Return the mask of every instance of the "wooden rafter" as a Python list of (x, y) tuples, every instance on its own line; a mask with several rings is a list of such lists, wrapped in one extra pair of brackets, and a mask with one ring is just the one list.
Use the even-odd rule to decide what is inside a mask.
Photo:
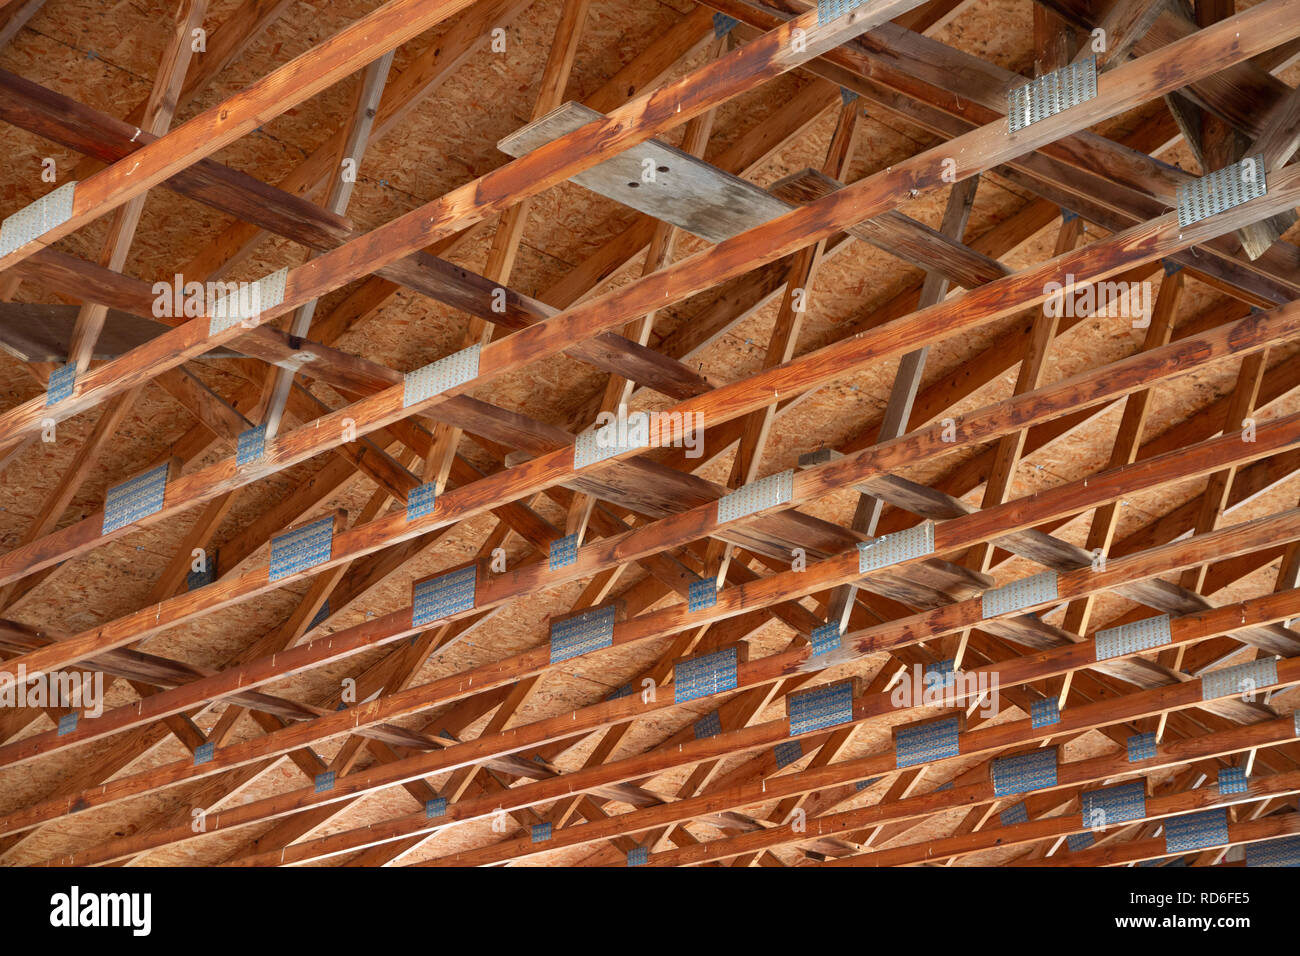
[[(1185, 859), (1223, 866), (1230, 846), (1300, 834), (1300, 727), (1290, 713), (1300, 678), (1300, 516), (1296, 502), (1300, 250), (1288, 239), (1300, 198), (1300, 94), (1284, 80), (1300, 46), (1299, 0), (1255, 4), (1048, 0), (1028, 5), (1017, 73), (934, 34), (979, 8), (979, 0), (872, 0), (829, 20), (803, 0), (710, 0), (654, 31), (636, 56), (602, 49), (587, 0), (553, 3), (539, 35), (526, 0), (390, 0), (287, 60), (261, 41), (302, 12), (282, 0), (246, 0), (199, 43), (206, 2), (182, 0), (155, 63), (149, 95), (119, 120), (67, 85), (0, 70), (0, 120), (76, 157), (71, 215), (0, 257), (0, 323), (51, 318), (34, 346), (2, 335), (22, 383), (0, 402), (0, 470), (24, 503), (0, 529), (0, 679), (103, 672), (131, 699), (91, 716), (59, 702), (7, 709), (0, 721), (0, 781), (36, 768), (64, 768), (59, 782), (0, 804), (0, 859), (77, 865), (141, 863), (193, 853), (226, 865), (489, 865), (524, 862), (678, 865), (1123, 865), (1169, 857), (1164, 820), (1228, 807), (1228, 837)], [(375, 172), (436, 114), (471, 108), (459, 80), (515, 43), (514, 32), (542, 37), (533, 84), (476, 93), (533, 125), (583, 104), (595, 119), (510, 160), (498, 126), (457, 117), (470, 156), (433, 196)], [(213, 281), (254, 274), (287, 262), (283, 301), (221, 330), (203, 315), (158, 315), (153, 273)], [(912, 764), (876, 730), (935, 718), (933, 703), (897, 700), (916, 671), (992, 679), (1007, 720), (985, 712), (989, 689), (961, 689), (939, 706), (962, 721), (957, 754)], [(1206, 173), (1262, 153), (1262, 193), (1192, 224), (1171, 211), (1194, 176), (1170, 162), (1182, 150)], [(1097, 95), (1009, 134), (1005, 113), (1011, 89), (1095, 54)], [(153, 574), (101, 615), (76, 606), (75, 577), (88, 562), (109, 576), (136, 535), (166, 536)], [(351, 100), (278, 167), (215, 158), (269, 125), (297, 123), (356, 76)], [(636, 409), (703, 424), (663, 447), (620, 446), (591, 465), (578, 458), (598, 423)], [(670, 197), (678, 172), (612, 186), (607, 172), (651, 149), (672, 151), (715, 196), (683, 218)], [(1083, 795), (1122, 775), (1147, 782), (1146, 820), (1090, 834)], [(567, 616), (616, 607), (606, 649), (562, 662), (541, 634)], [(144, 465), (169, 467), (163, 500), (105, 532), (112, 485)], [(210, 223), (173, 251), (138, 226), (145, 201), (201, 204)], [(851, 711), (836, 724), (797, 731), (785, 715), (797, 695), (851, 677)], [(284, 575), (266, 549), (285, 529), (333, 515), (328, 553)], [(419, 624), (410, 580), (473, 567), (468, 604)], [(1001, 759), (1080, 749), (1022, 802), (995, 789)], [(463, 380), (412, 401), (407, 370), (471, 347), (477, 364)], [(683, 698), (682, 658), (738, 648), (728, 685)], [(253, 623), (199, 666), (172, 639), (239, 615)], [(0, 11), (0, 47), (19, 51), (62, 0)], [(883, 534), (932, 539), (930, 549), (862, 571)], [(1052, 591), (999, 610), (989, 592), (1045, 569)], [(766, 474), (797, 463), (779, 500), (728, 513)], [(1168, 619), (1162, 644), (1114, 650), (1112, 629)], [(1223, 688), (1215, 671), (1243, 663), (1265, 678), (1257, 696)], [(632, 204), (590, 244), (573, 225), (613, 202)], [(133, 446), (132, 425), (146, 407), (173, 432), (146, 449)], [(72, 434), (78, 451), (38, 485), (32, 462)], [(751, 216), (740, 232), (692, 231), (712, 211)], [(150, 801), (165, 809), (125, 830), (94, 825)], [(1052, 286), (1095, 293), (1090, 308), (1062, 312)], [(1202, 785), (1227, 767), (1250, 777), (1240, 794)], [(825, 622), (839, 626), (838, 650), (809, 643)], [(57, 360), (64, 349), (74, 385), (58, 399)], [(1155, 756), (1134, 757), (1134, 735), (1151, 732)], [(215, 562), (207, 584), (190, 574), (197, 554)], [(209, 104), (171, 130), (175, 113)]]

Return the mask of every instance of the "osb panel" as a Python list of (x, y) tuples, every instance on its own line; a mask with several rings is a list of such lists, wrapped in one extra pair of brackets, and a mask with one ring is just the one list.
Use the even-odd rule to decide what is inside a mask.
[[(365, 155), (350, 215), (360, 229), (377, 227), (506, 162), (495, 141), (529, 120), (560, 3), (538, 0), (507, 26), (507, 54), (479, 52)], [(120, 117), (145, 98), (161, 51), (166, 3), (53, 0), (0, 59), (9, 68)], [(196, 515), (190, 512), (105, 545), (61, 568), (11, 612), (28, 624), (82, 630), (138, 608)], [(510, 285), (540, 295), (634, 222), (635, 214), (574, 185), (564, 184), (534, 198)], [(873, 314), (922, 273), (872, 246), (856, 243), (819, 268), (795, 354), (806, 354), (873, 322)], [(805, 450), (840, 445), (880, 419), (898, 363), (891, 359), (815, 391), (777, 418), (765, 448), (761, 472), (790, 467)], [(338, 345), (396, 369), (411, 369), (459, 347), (467, 317), (414, 293), (398, 292), (376, 319), (346, 334)], [(566, 97), (582, 98), (692, 7), (687, 2), (600, 0), (592, 4)], [(576, 582), (516, 600), (424, 663), (411, 682), (422, 683), (543, 644), (550, 616), (570, 611), (585, 582)], [(328, 138), (348, 109), (356, 80), (346, 80), (217, 153), (217, 160), (276, 183)], [(295, 610), (308, 584), (300, 581), (155, 636), (146, 649), (212, 668), (229, 660)], [(138, 471), (193, 426), (193, 419), (161, 389), (149, 387), (59, 522), (64, 525), (97, 508), (107, 486)], [(210, 107), (375, 7), (373, 2), (299, 2), (178, 118)], [(511, 721), (516, 725), (587, 706), (659, 659), (669, 642), (661, 638), (571, 661), (549, 673)], [(148, 280), (173, 274), (229, 224), (230, 218), (161, 190), (152, 192), (127, 271)], [(16, 545), (56, 477), (66, 472), (99, 413), (94, 410), (59, 426), (59, 442), (36, 445), (0, 476), (0, 548)], [(63, 820), (24, 842), (11, 861), (32, 862), (151, 826), (173, 814), (186, 819), (197, 784)], [(565, 426), (603, 387), (606, 375), (562, 355), (536, 364), (480, 390), (480, 397)], [(329, 634), (409, 603), (410, 581), (474, 557), (496, 520), (485, 516), (458, 526), (321, 628)], [(1030, 4), (1001, 0), (972, 5), (935, 37), (1018, 72), (1029, 68)], [(1119, 413), (1115, 410), (1033, 456), (1018, 470), (1012, 494), (1028, 495), (1099, 470), (1108, 455)], [(1043, 380), (1050, 383), (1135, 352), (1143, 336), (1122, 318), (1081, 321), (1053, 343)], [(734, 381), (760, 369), (778, 307), (772, 303), (728, 330), (691, 361), (716, 382)], [(854, 181), (935, 144), (932, 137), (868, 106), (847, 180)], [(1228, 393), (1236, 379), (1235, 363), (1223, 363), (1154, 390), (1148, 439)], [(707, 155), (716, 156), (813, 80), (796, 71), (720, 107)], [(8, 127), (0, 142), (11, 162), (0, 180), (0, 201), (10, 210), (46, 191), (38, 176), (41, 158), (52, 155), (66, 174), (76, 157)], [(34, 801), (119, 737), (0, 774), (5, 808)], [(325, 456), (243, 489), (213, 541), (219, 545), (324, 466)], [(763, 186), (806, 166), (820, 166), (834, 125), (834, 108), (750, 173)], [(383, 648), (267, 686), (267, 691), (319, 703), (389, 652)], [(956, 374), (1023, 314), (935, 344), (927, 361), (926, 386)], [(146, 853), (143, 863), (218, 863), (272, 827), (262, 824)], [(714, 708), (708, 701), (638, 719), (620, 744), (614, 759), (644, 752)], [(393, 788), (362, 798), (311, 835), (342, 831), (419, 809), (411, 795)], [(1024, 191), (991, 174), (980, 184), (967, 239), (1015, 215)], [(1121, 510), (1119, 539), (1200, 492), (1203, 480), (1132, 497)], [(486, 820), (442, 829), (403, 862), (429, 858), (501, 839)], [(277, 239), (263, 244), (232, 275), (247, 279), (303, 260), (303, 250)], [(236, 797), (243, 802), (299, 788), (308, 781), (283, 758)], [(1224, 516), (1233, 523), (1293, 506), (1298, 487), (1290, 480)], [(41, 390), (21, 364), (0, 356), (0, 390), (8, 407)], [(341, 507), (354, 517), (376, 491), (368, 478), (353, 478), (310, 513)], [(1051, 255), (1055, 223), (1001, 258), (1012, 269), (1022, 268)], [(1015, 366), (954, 406), (963, 413), (1004, 400), (1014, 388)], [(691, 320), (717, 293), (704, 292), (657, 315), (656, 339)], [(257, 388), (216, 361), (198, 369), (203, 380), (228, 399)], [(849, 759), (888, 748), (891, 720), (860, 728), (843, 753)], [(449, 258), (482, 270), (495, 224), (490, 221)], [(835, 522), (849, 522), (857, 495), (842, 491), (804, 509)], [(748, 637), (756, 657), (784, 648), (792, 632), (774, 620)], [(945, 836), (961, 816), (948, 813), (908, 827), (893, 843)], [(903, 204), (904, 212), (935, 227), (948, 196), (939, 190)], [(1232, 601), (1272, 589), (1267, 566), (1213, 597)], [(1223, 297), (1189, 280), (1183, 315), (1222, 307)], [(60, 246), (88, 258), (97, 254), (106, 224), (100, 221)], [(170, 737), (130, 768), (134, 771), (185, 758), (185, 749)], [(1114, 743), (1089, 733), (1067, 745), (1070, 760), (1112, 752)], [(820, 679), (875, 675), (887, 658), (879, 654), (826, 672)], [(903, 472), (910, 478), (935, 482), (970, 450)], [(565, 748), (554, 762), (568, 771), (580, 766), (596, 743), (586, 739)], [(686, 767), (650, 779), (654, 791), (674, 795), (691, 773)], [(398, 52), (395, 71), (447, 30), (443, 24)], [(586, 847), (539, 856), (535, 862), (568, 863), (588, 859), (596, 848)], [(921, 791), (981, 763), (974, 759), (926, 775)], [(600, 286), (602, 291), (628, 284), (641, 271), (637, 260)], [(723, 482), (731, 464), (726, 452), (698, 471)], [(888, 788), (888, 776), (843, 806), (873, 803)], [(53, 301), (58, 293), (25, 283), (19, 301)], [(1081, 544), (1088, 529), (1086, 515), (1056, 532)], [(1127, 610), (1128, 602), (1107, 596), (1097, 608), (1101, 620)], [(238, 2), (212, 3), (206, 26), (224, 21)], [(684, 235), (673, 253), (677, 262), (707, 245)], [(1014, 560), (996, 571), (1001, 580), (1033, 569)], [(755, 719), (782, 720), (785, 703), (777, 699)], [(564, 512), (545, 499), (537, 510), (559, 526)], [(700, 51), (671, 71), (680, 77), (704, 62)], [(225, 708), (217, 704), (195, 720), (206, 731)], [(514, 535), (507, 547), (512, 565), (529, 551)], [(128, 703), (133, 694), (117, 681), (108, 703)], [(635, 567), (618, 580), (619, 593), (645, 576)], [(1196, 168), (1181, 145), (1162, 158)], [(722, 760), (722, 775), (744, 765), (752, 754)], [(342, 743), (337, 737), (315, 747), (327, 761)], [(1291, 398), (1268, 410), (1268, 418), (1297, 411)], [(216, 441), (204, 461), (230, 454), (229, 442)], [(421, 728), (435, 715), (425, 713), (395, 722)], [(466, 739), (483, 731), (486, 715), (459, 732)], [(260, 733), (245, 716), (233, 739)], [(347, 289), (326, 296), (319, 315), (341, 300)], [(1132, 129), (1139, 121), (1125, 116), (1106, 130)], [(643, 407), (662, 407), (662, 396), (641, 394)], [(1274, 365), (1294, 358), (1287, 348), (1272, 355)], [(760, 816), (776, 808), (770, 801), (750, 810)], [(994, 722), (1023, 716), (1010, 706)], [(679, 143), (681, 127), (662, 138)], [(44, 717), (27, 734), (50, 726)]]

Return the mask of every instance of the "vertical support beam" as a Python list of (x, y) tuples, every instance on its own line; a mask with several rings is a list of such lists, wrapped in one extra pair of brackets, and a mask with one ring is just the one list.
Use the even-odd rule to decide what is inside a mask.
[(23, 28), (41, 9), (47, 0), (19, 0), (0, 13), (0, 51), (7, 47)]
[[(1061, 310), (1053, 310), (1057, 315), (1050, 315), (1048, 309), (1041, 307), (1032, 326), (1013, 393), (1017, 396), (1040, 386), (1049, 348), (1059, 325)], [(981, 507), (986, 509), (1006, 502), (1023, 450), (1026, 433), (1023, 429), (1000, 438), (982, 501)], [(1084, 234), (1084, 223), (1079, 217), (1066, 214), (1063, 220), (1053, 253), (1053, 258), (1069, 252), (1079, 244)], [(969, 550), (964, 563), (976, 571), (985, 572), (989, 569), (994, 549), (991, 543), (983, 542)], [(954, 667), (959, 668), (970, 633), (969, 629), (956, 636), (945, 639), (943, 657), (955, 660)]]
[[(765, 371), (792, 359), (815, 276), (827, 243), (823, 240), (799, 250), (794, 256), (776, 320), (772, 330), (762, 366)], [(729, 488), (735, 489), (756, 479), (766, 441), (777, 410), (776, 400), (766, 406), (745, 416), (742, 421), (740, 438), (727, 482)], [(836, 179), (842, 178), (848, 167), (861, 108), (857, 95), (845, 91), (822, 171)], [(717, 539), (711, 539), (706, 555), (704, 576), (723, 580), (733, 547)]]
[[(590, 0), (566, 0), (557, 25), (531, 118), (537, 120), (561, 105), (590, 5)], [(528, 198), (509, 207), (502, 213), (489, 253), (484, 275), (493, 282), (508, 285), (531, 205)], [(454, 426), (438, 422), (434, 432), (434, 441), (424, 463), (423, 481), (435, 483), (437, 495), (444, 491), (462, 431)], [(462, 341), (462, 348), (489, 344), (494, 326), (479, 317), (471, 317), (467, 331)]]
[[(165, 50), (145, 109), (141, 128), (152, 135), (160, 136), (167, 132), (175, 113), (180, 92), (193, 53), (192, 32), (202, 24), (208, 0), (181, 0), (170, 39)], [(108, 234), (97, 263), (116, 272), (123, 270), (144, 205), (147, 194), (140, 194), (115, 209), (112, 214)], [(69, 349), (68, 361), (80, 373), (88, 367), (108, 310), (103, 304), (91, 303), (82, 306), (77, 317)]]
[[(1127, 396), (1107, 467), (1112, 468), (1132, 464), (1136, 459), (1147, 420), (1152, 394), (1149, 388)], [(1143, 345), (1144, 352), (1167, 344), (1170, 340), (1184, 290), (1184, 275), (1179, 266), (1165, 276), (1160, 287)], [(1119, 502), (1112, 502), (1095, 510), (1085, 547), (1088, 551), (1106, 556), (1112, 544), (1117, 525)], [(1062, 628), (1072, 634), (1082, 635), (1091, 628), (1095, 594), (1071, 602), (1067, 607)], [(1073, 676), (1072, 672), (1061, 679), (1057, 692), (1058, 706), (1065, 708)]]
[[(906, 431), (924, 372), (929, 347), (924, 347), (904, 355), (900, 361), (876, 442), (880, 443), (900, 437)], [(953, 185), (940, 228), (943, 235), (962, 241), (978, 187), (979, 177), (974, 176)], [(859, 496), (852, 524), (853, 530), (874, 537), (883, 508), (883, 500), (863, 493)], [(847, 625), (857, 591), (853, 584), (839, 586), (833, 591), (827, 621), (839, 624), (842, 631)], [(923, 283), (916, 309), (922, 310), (942, 301), (948, 293), (949, 279), (935, 270), (929, 270)]]
[[(679, 230), (666, 223), (657, 222), (642, 267), (642, 277), (661, 270), (670, 261)], [(620, 375), (611, 375), (606, 384), (598, 415), (613, 414), (623, 417), (627, 414), (627, 405), (635, 384)], [(688, 122), (680, 149), (693, 156), (703, 157), (712, 129), (717, 110), (710, 110)], [(575, 496), (566, 519), (566, 535), (577, 535), (578, 543), (582, 543), (596, 497), (580, 491)], [(642, 345), (648, 344), (657, 312), (652, 311), (626, 325), (622, 331), (623, 336)], [(709, 48), (708, 59), (715, 59), (728, 49), (729, 33), (716, 38)]]
[[(1249, 417), (1257, 402), (1263, 373), (1267, 364), (1269, 349), (1264, 349), (1245, 358), (1242, 362), (1234, 389), (1229, 400), (1223, 425), (1224, 435), (1240, 430), (1245, 441), (1245, 420)], [(1233, 482), (1239, 470), (1235, 465), (1210, 474), (1201, 499), (1201, 505), (1192, 532), (1193, 536), (1215, 530), (1227, 505)], [(1181, 586), (1199, 593), (1203, 588), (1209, 564), (1185, 569), (1180, 579)], [(1157, 658), (1158, 664), (1180, 670), (1186, 656), (1186, 645), (1180, 645), (1174, 649), (1161, 652)], [(1156, 721), (1155, 730), (1158, 739), (1162, 740), (1169, 716), (1166, 710)]]
[[(395, 53), (391, 51), (367, 66), (362, 73), (340, 153), (331, 172), (325, 207), (329, 212), (339, 215), (346, 213)], [(294, 370), (277, 366), (274, 371), (264, 420), (268, 440), (277, 434), (294, 377)], [(304, 337), (308, 334), (318, 300), (313, 299), (297, 307), (287, 329), (291, 336)]]

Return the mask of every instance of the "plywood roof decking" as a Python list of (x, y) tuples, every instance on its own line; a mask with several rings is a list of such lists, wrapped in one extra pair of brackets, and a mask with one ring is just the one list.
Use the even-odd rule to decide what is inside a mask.
[[(1295, 227), (1300, 18), (1295, 0), (1189, 10), (1134, 0), (873, 0), (827, 26), (799, 0), (478, 0), (474, 3), (276, 0), (95, 3), (0, 5), (0, 212), (7, 216), (52, 190), (43, 166), (78, 184), (75, 225), (0, 258), (0, 375), (0, 672), (104, 671), (104, 711), (58, 728), (67, 708), (0, 708), (0, 860), (8, 864), (623, 864), (638, 846), (660, 865), (1123, 864), (1180, 857), (1200, 866), (1240, 860), (1241, 845), (1297, 834), (1299, 617), (1297, 355), (1300, 231)], [(733, 176), (805, 206), (762, 214), (716, 245), (582, 187), (584, 169), (640, 168), (638, 144), (654, 138), (688, 155), (704, 193), (685, 214), (708, 226), (707, 190)], [(268, 328), (207, 335), (207, 319), (154, 319), (172, 327), (143, 345), (155, 281), (255, 278), (288, 268), (284, 306), (262, 313)], [(1097, 25), (1109, 30), (1097, 98), (1007, 140), (1005, 90), (1073, 59)], [(635, 449), (575, 470), (573, 440), (625, 397), (633, 410), (700, 412), (700, 448)], [(1268, 158), (1268, 194), (1182, 231), (1172, 213), (1176, 185), (1262, 149)], [(972, 705), (899, 707), (890, 697), (902, 669), (940, 661), (1000, 678), (996, 714)], [(1150, 330), (1126, 315), (1048, 315), (1044, 284), (1064, 276), (1146, 284), (1155, 306)], [(349, 202), (325, 211), (368, 63), (396, 49)], [(859, 678), (853, 722), (801, 736), (798, 759), (784, 765), (789, 693)], [(107, 489), (174, 455), (184, 462), (160, 513), (101, 537)], [(1149, 817), (1068, 847), (1084, 792), (1129, 777), (1146, 781)], [(327, 564), (267, 582), (272, 536), (341, 508), (348, 517)], [(411, 625), (412, 581), (479, 561), (475, 609), (428, 627)], [(740, 641), (748, 648), (735, 689), (675, 705), (672, 661)], [(613, 647), (550, 664), (549, 619), (620, 600)], [(960, 756), (898, 768), (894, 728), (966, 710)], [(262, 463), (234, 469), (237, 435), (262, 421), (275, 365), (293, 362), (308, 351)], [(991, 761), (1047, 744), (1058, 747), (1058, 785), (1011, 797), (993, 791)], [(404, 409), (401, 374), (480, 343), (477, 378)], [(1167, 853), (1158, 819), (1231, 802), (1228, 846)], [(1089, 655), (1098, 630), (1163, 613), (1172, 616), (1170, 646), (1102, 663)], [(854, 542), (934, 521), (935, 553), (862, 576)], [(793, 468), (793, 502), (754, 518), (720, 523), (714, 501), (737, 486)], [(1202, 672), (1276, 656), (1277, 686), (1253, 699), (1201, 699)], [(1052, 568), (1060, 598), (991, 619), (981, 594)], [(609, 120), (542, 135), (509, 156), (496, 145), (568, 102)], [(810, 633), (851, 596), (844, 646), (825, 661), (810, 660)], [(77, 349), (94, 356), (67, 402), (44, 407), (50, 373)], [(908, 392), (904, 353), (929, 349), (901, 438), (876, 443)], [(146, 190), (138, 228), (123, 230), (138, 170), (167, 180)], [(193, 548), (217, 555), (217, 581), (187, 590)], [(435, 512), (407, 522), (406, 501), (421, 482), (440, 486)], [(691, 581), (723, 577), (716, 607), (687, 610)], [(152, 90), (162, 143), (130, 140)], [(1249, 771), (1249, 792), (1220, 798), (1215, 777), (1227, 766)], [(318, 298), (305, 343), (283, 336), (294, 309)], [(551, 569), (551, 541), (582, 535), (575, 565)], [(207, 48), (187, 58), (174, 26), (201, 21)], [(1158, 758), (1131, 764), (1128, 737), (1158, 732)], [(844, 231), (878, 215), (887, 239), (873, 245)], [(1057, 698), (1061, 724), (1033, 727), (1032, 704)], [(944, 159), (975, 189), (967, 211)], [(161, 90), (184, 79), (173, 122)], [(875, 526), (862, 517), (873, 493), (885, 502)], [(249, 128), (226, 136), (221, 113)], [(722, 733), (696, 731), (716, 711)], [(97, 334), (91, 304), (110, 309)], [(1107, 566), (1085, 560), (1100, 540)], [(847, 185), (824, 195), (818, 175)]]

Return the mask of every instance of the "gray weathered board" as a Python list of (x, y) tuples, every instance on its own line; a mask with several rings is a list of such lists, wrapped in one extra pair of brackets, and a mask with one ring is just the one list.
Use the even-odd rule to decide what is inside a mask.
[[(0, 303), (0, 348), (24, 362), (67, 362), (69, 347), (79, 307), (74, 305), (54, 305), (15, 303)], [(98, 360), (113, 359), (169, 330), (171, 326), (119, 310), (108, 310), (103, 330), (97, 340), (92, 358)], [(233, 357), (240, 354), (231, 350), (218, 348), (206, 353), (207, 358)]]
[[(757, 186), (657, 140), (649, 140), (572, 177), (572, 181), (590, 190), (712, 242), (719, 242), (787, 213), (792, 207)], [(604, 116), (600, 113), (571, 101), (502, 139), (497, 145), (503, 152), (517, 158)], [(642, 181), (645, 159), (651, 159), (656, 174), (653, 182)]]
[[(649, 140), (572, 177), (572, 181), (592, 191), (710, 241), (717, 243), (843, 188), (839, 182), (811, 168), (786, 177), (766, 190), (658, 140)], [(923, 269), (936, 269), (963, 287), (972, 288), (1009, 274), (1002, 264), (895, 210), (848, 229), (851, 235)], [(601, 113), (571, 101), (499, 141), (498, 147), (511, 156), (520, 157), (593, 121), (604, 118)], [(655, 168), (654, 182), (645, 182), (642, 173), (648, 158)]]

